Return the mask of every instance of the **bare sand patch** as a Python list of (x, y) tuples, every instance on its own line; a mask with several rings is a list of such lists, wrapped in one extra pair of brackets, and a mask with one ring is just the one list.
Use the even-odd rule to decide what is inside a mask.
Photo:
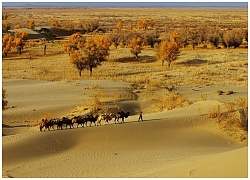
[[(73, 111), (80, 114), (80, 111), (75, 111), (77, 106), (88, 100), (91, 89), (98, 87), (100, 89), (119, 89), (124, 92), (129, 91), (130, 83), (106, 81), (78, 81), (65, 83), (27, 80), (14, 80), (2, 79), (7, 90), (9, 102), (13, 107), (3, 112), (3, 122), (2, 153), (2, 167), (3, 177), (20, 177), (27, 178), (56, 177), (54, 178), (69, 177), (73, 178), (80, 177), (247, 177), (247, 141), (239, 142), (229, 136), (213, 119), (207, 118), (207, 114), (210, 108), (219, 104), (223, 106), (223, 102), (216, 100), (206, 100), (198, 101), (188, 106), (166, 111), (154, 113), (148, 113), (143, 105), (149, 105), (148, 101), (141, 101), (134, 99), (119, 101), (120, 108), (135, 112), (126, 119), (124, 124), (114, 124), (98, 126), (40, 132), (38, 127), (35, 123), (39, 121), (44, 112), (50, 112), (51, 116), (61, 116), (70, 115)], [(144, 122), (137, 122), (138, 116), (137, 111), (143, 109)], [(246, 92), (242, 89), (238, 89), (238, 95), (248, 96)], [(203, 113), (199, 116), (199, 108), (203, 109)], [(33, 127), (27, 123), (34, 123)]]

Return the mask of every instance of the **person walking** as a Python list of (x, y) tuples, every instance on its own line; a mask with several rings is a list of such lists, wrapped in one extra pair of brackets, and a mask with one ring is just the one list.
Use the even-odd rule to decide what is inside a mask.
[(141, 121), (139, 120), (143, 121), (142, 112), (140, 112), (138, 121)]

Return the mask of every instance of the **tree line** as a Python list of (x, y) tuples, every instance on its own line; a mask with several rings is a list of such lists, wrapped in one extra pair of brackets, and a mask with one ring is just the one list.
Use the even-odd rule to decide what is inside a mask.
[[(122, 47), (126, 47), (130, 48), (130, 52), (134, 55), (135, 60), (139, 60), (139, 54), (141, 53), (143, 46), (148, 46), (154, 48), (156, 59), (160, 61), (163, 66), (165, 61), (170, 68), (172, 61), (176, 60), (180, 51), (180, 48), (184, 48), (189, 45), (194, 49), (198, 45), (205, 42), (210, 43), (217, 49), (220, 43), (226, 48), (235, 47), (233, 48), (239, 47), (243, 40), (248, 41), (248, 33), (247, 29), (224, 29), (212, 27), (198, 26), (195, 28), (184, 28), (171, 30), (167, 33), (160, 33), (155, 26), (155, 21), (143, 19), (137, 22), (138, 29), (133, 29), (132, 24), (128, 24), (129, 28), (125, 28), (123, 22), (119, 21), (114, 29), (111, 31), (101, 35), (96, 34), (89, 37), (82, 36), (82, 33), (78, 32), (71, 35), (69, 40), (62, 47), (65, 52), (69, 54), (70, 63), (74, 64), (78, 71), (79, 76), (81, 76), (84, 69), (88, 69), (92, 76), (92, 69), (100, 65), (102, 61), (106, 60), (109, 54), (109, 47), (114, 44), (115, 48)], [(9, 34), (4, 35), (2, 39), (2, 52), (6, 57), (8, 53), (12, 48), (16, 48), (20, 56), (25, 45), (25, 39), (28, 34), (24, 32), (16, 32), (13, 37)], [(92, 31), (98, 27), (98, 23), (93, 23), (94, 21), (91, 23), (85, 23), (84, 28), (88, 29), (88, 31)], [(52, 18), (51, 25), (58, 28), (60, 27), (60, 23)], [(34, 21), (28, 21), (29, 28), (34, 28)]]

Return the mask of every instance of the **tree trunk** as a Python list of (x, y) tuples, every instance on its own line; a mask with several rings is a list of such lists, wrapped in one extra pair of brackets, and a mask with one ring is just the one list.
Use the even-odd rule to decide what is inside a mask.
[(46, 55), (46, 45), (44, 45), (44, 55)]
[(138, 59), (138, 53), (136, 51), (135, 55), (137, 61)]
[(162, 60), (161, 64), (163, 67), (164, 63), (164, 60)]
[(22, 52), (22, 50), (19, 46), (18, 51), (20, 56)]
[(79, 76), (81, 77), (81, 74), (82, 70), (80, 69), (78, 69)]
[(171, 63), (171, 61), (168, 61), (168, 67), (170, 67)]
[(90, 67), (90, 76), (92, 76), (92, 71), (93, 67), (91, 65)]

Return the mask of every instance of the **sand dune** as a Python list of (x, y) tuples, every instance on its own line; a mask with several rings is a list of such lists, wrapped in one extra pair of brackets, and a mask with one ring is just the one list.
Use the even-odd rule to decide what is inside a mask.
[[(215, 121), (206, 117), (206, 115), (199, 116), (197, 108), (202, 108), (205, 115), (210, 107), (222, 103), (216, 100), (211, 100), (201, 101), (186, 107), (163, 112), (149, 114), (145, 113), (143, 122), (137, 122), (138, 115), (133, 115), (127, 118), (124, 124), (113, 124), (80, 128), (47, 131), (43, 132), (39, 132), (38, 126), (32, 127), (16, 127), (11, 121), (16, 122), (16, 118), (24, 112), (31, 114), (32, 108), (36, 108), (33, 118), (40, 118), (43, 110), (48, 109), (61, 115), (65, 115), (82, 101), (79, 96), (86, 98), (87, 94), (82, 93), (83, 89), (82, 82), (78, 82), (79, 84), (45, 82), (22, 80), (4, 80), (11, 104), (16, 105), (16, 107), (3, 112), (3, 121), (6, 125), (3, 128), (2, 147), (2, 177), (34, 178), (49, 177), (53, 178), (60, 177), (174, 177), (248, 177), (247, 157), (248, 149), (246, 144), (239, 144), (226, 134), (218, 125)], [(118, 82), (113, 84), (113, 87), (123, 89), (130, 84)], [(99, 85), (108, 88), (110, 84), (106, 82), (99, 81)], [(131, 105), (136, 101), (127, 101), (123, 103), (124, 107)], [(23, 97), (15, 92), (23, 92)], [(58, 106), (63, 103), (66, 106)], [(41, 93), (48, 94), (46, 97)], [(76, 87), (72, 91), (72, 86)], [(37, 96), (38, 91), (41, 96)], [(51, 110), (52, 107), (57, 108)], [(24, 108), (23, 112), (20, 108)], [(23, 103), (27, 101), (30, 103)]]

